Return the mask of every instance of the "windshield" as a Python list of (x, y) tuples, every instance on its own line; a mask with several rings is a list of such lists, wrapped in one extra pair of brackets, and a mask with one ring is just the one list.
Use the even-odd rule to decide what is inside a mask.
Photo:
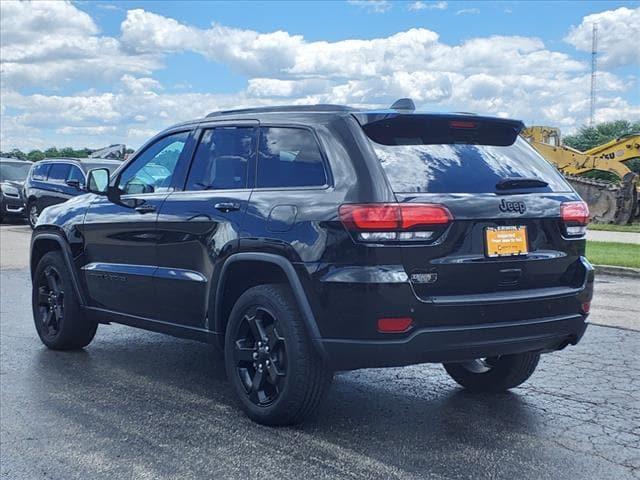
[(549, 186), (535, 187), (529, 190), (537, 192), (563, 192), (572, 190), (557, 170), (542, 157), (522, 138), (518, 137), (513, 145), (501, 146), (466, 144), (405, 145), (387, 146), (371, 142), (392, 187), (395, 192), (461, 193), (497, 193), (496, 186), (501, 180), (523, 178), (545, 181)]
[(24, 164), (12, 163), (6, 163), (2, 162), (4, 163), (0, 163), (0, 181), (24, 181), (26, 178), (32, 164), (31, 162), (25, 162)]

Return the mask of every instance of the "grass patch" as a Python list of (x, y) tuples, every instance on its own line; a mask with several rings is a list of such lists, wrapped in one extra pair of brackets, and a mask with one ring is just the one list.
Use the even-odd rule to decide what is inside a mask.
[(629, 267), (640, 268), (640, 245), (611, 242), (587, 241), (586, 248), (586, 255), (589, 261), (596, 265), (607, 265)]
[(607, 231), (624, 232), (640, 233), (640, 223), (634, 223), (625, 225), (609, 224), (590, 224), (588, 227), (589, 230)]

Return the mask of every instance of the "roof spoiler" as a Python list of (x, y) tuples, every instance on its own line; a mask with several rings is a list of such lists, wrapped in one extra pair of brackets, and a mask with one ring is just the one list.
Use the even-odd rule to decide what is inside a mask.
[(384, 145), (417, 145), (440, 144), (471, 144), (501, 146), (508, 146), (513, 144), (524, 127), (523, 121), (496, 117), (487, 117), (468, 114), (457, 114), (415, 113), (408, 111), (387, 111), (385, 112), (358, 112), (353, 114), (360, 124), (368, 137), (375, 142)]

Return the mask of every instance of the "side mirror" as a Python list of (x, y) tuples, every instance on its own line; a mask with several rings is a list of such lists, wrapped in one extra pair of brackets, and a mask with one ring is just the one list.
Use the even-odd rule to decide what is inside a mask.
[(106, 195), (108, 190), (109, 184), (109, 170), (105, 168), (97, 168), (89, 171), (88, 175), (87, 186), (87, 190), (91, 193), (102, 195)]
[(78, 190), (80, 190), (82, 189), (80, 181), (76, 179), (70, 179), (66, 181), (66, 185), (67, 185)]

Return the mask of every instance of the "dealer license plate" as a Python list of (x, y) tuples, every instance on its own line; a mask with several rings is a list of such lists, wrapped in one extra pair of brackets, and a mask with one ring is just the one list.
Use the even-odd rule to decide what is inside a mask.
[(502, 226), (500, 227), (487, 227), (485, 231), (486, 239), (486, 251), (488, 257), (517, 256), (520, 255), (526, 255), (528, 252), (528, 246), (526, 226)]

